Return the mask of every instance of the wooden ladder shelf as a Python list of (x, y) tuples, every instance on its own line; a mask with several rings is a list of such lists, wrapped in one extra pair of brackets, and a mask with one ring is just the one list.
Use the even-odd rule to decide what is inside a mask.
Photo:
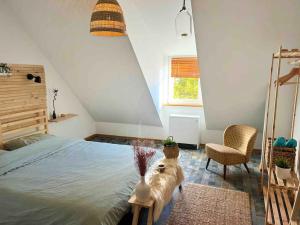
[[(280, 48), (279, 52), (272, 54), (272, 61), (268, 89), (264, 123), (263, 142), (261, 164), (261, 182), (264, 196), (264, 200), (266, 212), (265, 219), (265, 224), (286, 225), (300, 224), (300, 219), (297, 213), (300, 211), (299, 188), (299, 181), (293, 171), (291, 175), (291, 178), (285, 181), (278, 178), (275, 173), (273, 162), (273, 152), (274, 154), (273, 140), (275, 140), (276, 121), (278, 104), (279, 86), (287, 84), (295, 84), (294, 101), (291, 127), (290, 138), (294, 137), (295, 119), (299, 92), (300, 76), (300, 64), (298, 63), (300, 58), (300, 51), (297, 49), (288, 50), (281, 47)], [(290, 73), (289, 73), (281, 77), (281, 66), (283, 59), (292, 59), (297, 60), (290, 64), (298, 66), (293, 68)], [(270, 108), (274, 109), (273, 110), (272, 121), (271, 125), (272, 129), (268, 132)], [(276, 77), (273, 77), (274, 64), (274, 60), (278, 60), (276, 75)], [(275, 95), (273, 99), (271, 97), (272, 84), (275, 79), (275, 85), (273, 93)], [(269, 133), (271, 133), (271, 143), (268, 142)], [(270, 103), (271, 99), (274, 103), (273, 108)], [(289, 81), (296, 78), (296, 81)], [(267, 178), (267, 181), (265, 185), (265, 178)]]

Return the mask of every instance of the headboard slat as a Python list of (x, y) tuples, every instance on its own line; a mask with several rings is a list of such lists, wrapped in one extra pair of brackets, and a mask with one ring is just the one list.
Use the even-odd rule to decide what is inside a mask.
[(38, 128), (43, 125), (39, 123), (37, 124), (32, 125), (28, 126), (25, 126), (21, 128), (11, 130), (3, 132), (1, 133), (5, 136), (6, 135), (8, 135), (20, 132), (25, 131), (32, 128)]
[(0, 115), (0, 120), (2, 120), (10, 118), (18, 117), (19, 116), (23, 116), (27, 114), (31, 114), (38, 113), (45, 111), (45, 109), (38, 109), (36, 110), (25, 111), (21, 112), (12, 114), (1, 116)]
[(18, 120), (11, 122), (4, 123), (0, 126), (3, 128), (8, 128), (15, 125), (22, 124), (28, 122), (33, 122), (39, 120), (44, 120), (45, 118), (45, 116), (39, 116), (37, 117), (31, 118), (20, 120)]
[[(45, 75), (43, 66), (37, 65), (8, 64), (12, 72), (10, 76), (0, 76), (0, 147), (6, 142), (12, 139), (25, 136), (26, 135), (40, 133), (48, 133), (47, 102), (46, 92)], [(41, 83), (37, 83), (32, 80), (27, 80), (27, 74), (32, 74), (41, 78)]]

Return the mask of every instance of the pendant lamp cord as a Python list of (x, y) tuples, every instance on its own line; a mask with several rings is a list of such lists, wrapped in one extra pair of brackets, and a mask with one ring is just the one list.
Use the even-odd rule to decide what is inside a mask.
[(185, 10), (186, 10), (185, 0), (183, 0), (183, 6), (181, 10), (179, 11), (181, 12)]

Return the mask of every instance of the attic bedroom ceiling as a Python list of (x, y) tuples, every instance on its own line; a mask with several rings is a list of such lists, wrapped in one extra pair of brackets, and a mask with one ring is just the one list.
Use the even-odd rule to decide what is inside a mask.
[(28, 0), (24, 1), (14, 0), (5, 1), (11, 8), (15, 16), (17, 16), (26, 31), (37, 44), (52, 63), (56, 69), (64, 78), (89, 112), (97, 122), (108, 122), (138, 124), (161, 126), (161, 122), (143, 75), (129, 40), (127, 36), (114, 38), (108, 37), (95, 37), (89, 34), (89, 26), (92, 10), (97, 0), (70, 1), (50, 0)]
[[(178, 11), (182, 5), (182, 1), (166, 0), (118, 0), (123, 9), (131, 43), (127, 37), (110, 38), (104, 37), (94, 37), (89, 34), (89, 23), (92, 10), (97, 0), (82, 0), (78, 1), (68, 0), (26, 0), (22, 1), (14, 0), (1, 0), (7, 2), (27, 32), (38, 45), (57, 70), (64, 78), (95, 120), (103, 122), (129, 123), (162, 126), (157, 111), (160, 105), (159, 101), (160, 87), (159, 83), (165, 55), (174, 55), (181, 54), (182, 50), (190, 49), (188, 54), (194, 55), (195, 44), (186, 45), (176, 39), (175, 29), (168, 29), (175, 26), (174, 21)], [(197, 52), (201, 69), (201, 85), (207, 129), (222, 130), (229, 124), (248, 124), (262, 129), (271, 54), (278, 49), (281, 43), (286, 48), (299, 48), (300, 30), (295, 28), (300, 18), (298, 11), (300, 7), (300, 2), (296, 0), (289, 1), (273, 0), (262, 1), (256, 0), (228, 0), (224, 1), (214, 0), (192, 0), (192, 6)], [(190, 1), (186, 2), (190, 8)]]

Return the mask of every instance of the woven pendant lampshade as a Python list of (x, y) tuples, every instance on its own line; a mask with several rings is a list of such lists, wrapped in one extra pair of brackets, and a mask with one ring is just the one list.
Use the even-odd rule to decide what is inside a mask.
[(123, 15), (123, 13), (122, 9), (116, 0), (98, 0), (91, 17), (90, 29), (90, 33), (95, 36), (125, 36), (126, 34), (126, 27)]

